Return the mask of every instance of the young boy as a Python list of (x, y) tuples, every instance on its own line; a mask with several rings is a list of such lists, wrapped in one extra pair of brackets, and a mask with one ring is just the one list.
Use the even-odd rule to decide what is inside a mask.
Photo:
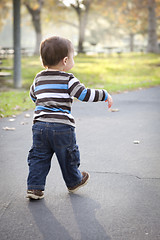
[(28, 186), (27, 197), (34, 199), (41, 199), (44, 197), (44, 193), (46, 178), (49, 172), (51, 164), (51, 159), (54, 153), (56, 154), (62, 173), (64, 180), (69, 192), (74, 192), (87, 183), (90, 175), (86, 172), (81, 172), (78, 168), (80, 164), (80, 155), (75, 135), (75, 122), (73, 117), (71, 114), (71, 106), (74, 97), (82, 101), (92, 101), (90, 102), (104, 101), (108, 101), (108, 107), (111, 107), (112, 103), (112, 97), (104, 90), (87, 89), (73, 74), (67, 73), (74, 65), (74, 51), (72, 43), (68, 40), (60, 37), (52, 37), (42, 41), (40, 48), (40, 52), (43, 65), (46, 69), (37, 74), (30, 89), (30, 95), (36, 106), (34, 114), (34, 123), (32, 128), (33, 134), (33, 144), (28, 156), (29, 173), (27, 182)]

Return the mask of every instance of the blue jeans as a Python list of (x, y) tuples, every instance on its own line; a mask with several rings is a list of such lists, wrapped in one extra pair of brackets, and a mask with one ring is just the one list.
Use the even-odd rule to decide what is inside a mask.
[(51, 160), (54, 153), (56, 154), (62, 173), (65, 182), (67, 187), (72, 187), (80, 183), (82, 179), (82, 175), (78, 168), (80, 164), (80, 155), (78, 147), (76, 143), (75, 128), (69, 125), (54, 123), (41, 122), (37, 122), (32, 126), (33, 138), (33, 144), (31, 149), (29, 152), (28, 159), (29, 173), (27, 181), (28, 187), (29, 190), (34, 189), (44, 190), (45, 188), (46, 178), (49, 172), (51, 165)]

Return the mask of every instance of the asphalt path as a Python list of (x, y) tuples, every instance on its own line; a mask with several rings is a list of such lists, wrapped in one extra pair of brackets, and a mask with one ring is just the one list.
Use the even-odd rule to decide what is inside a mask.
[(140, 90), (113, 95), (114, 103), (112, 108), (113, 112), (108, 112), (106, 103), (102, 102), (96, 103), (86, 103), (75, 101), (72, 112), (76, 120), (76, 127), (77, 140), (81, 154), (81, 164), (80, 169), (90, 172), (90, 179), (89, 183), (74, 194), (69, 194), (62, 178), (59, 166), (55, 157), (53, 157), (51, 170), (48, 176), (44, 200), (33, 201), (25, 198), (26, 192), (26, 180), (28, 172), (27, 159), (28, 152), (30, 148), (32, 140), (31, 125), (32, 127), (32, 111), (25, 112), (15, 118), (6, 118), (0, 119), (0, 236), (0, 240), (160, 240), (160, 87)]

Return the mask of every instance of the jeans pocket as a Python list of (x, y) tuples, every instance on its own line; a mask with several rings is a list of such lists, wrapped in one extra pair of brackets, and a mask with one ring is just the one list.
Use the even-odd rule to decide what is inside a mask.
[(64, 131), (63, 130), (59, 131), (55, 131), (53, 136), (55, 144), (56, 147), (59, 148), (65, 148), (69, 147), (72, 143), (72, 133), (70, 129), (68, 129)]
[(31, 160), (33, 157), (34, 156), (33, 151), (33, 146), (32, 146), (29, 152), (27, 160), (28, 164), (29, 167), (31, 163)]
[(75, 145), (75, 146), (71, 148), (67, 148), (67, 155), (68, 155), (67, 157), (69, 166), (75, 167), (74, 166), (78, 168), (80, 165), (80, 153), (77, 145)]
[(43, 130), (42, 129), (38, 130), (40, 129), (33, 129), (33, 146), (37, 148), (41, 148), (44, 144), (43, 141), (44, 140), (42, 134), (43, 136)]

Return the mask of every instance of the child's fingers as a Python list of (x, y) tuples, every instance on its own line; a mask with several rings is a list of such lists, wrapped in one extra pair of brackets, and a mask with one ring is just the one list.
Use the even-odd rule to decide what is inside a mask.
[(108, 104), (108, 108), (111, 108), (112, 104), (112, 101), (109, 101)]
[(110, 108), (112, 106), (113, 102), (112, 98), (109, 94), (108, 101), (108, 108)]
[(112, 106), (113, 102), (112, 98), (108, 93), (108, 99), (105, 101), (108, 102), (108, 108), (110, 108)]

